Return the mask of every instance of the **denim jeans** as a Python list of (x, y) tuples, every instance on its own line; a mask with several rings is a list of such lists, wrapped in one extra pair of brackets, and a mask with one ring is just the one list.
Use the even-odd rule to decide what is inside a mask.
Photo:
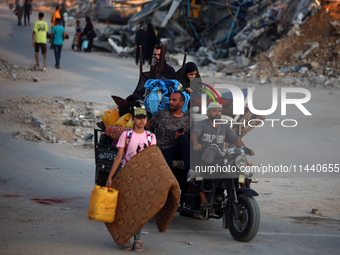
[(55, 65), (58, 66), (60, 65), (60, 61), (62, 48), (63, 45), (54, 45), (54, 51), (56, 63)]

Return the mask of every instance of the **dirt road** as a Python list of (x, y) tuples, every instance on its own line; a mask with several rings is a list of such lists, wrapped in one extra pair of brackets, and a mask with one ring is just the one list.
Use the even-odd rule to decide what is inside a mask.
[[(204, 221), (181, 217), (177, 213), (168, 230), (162, 234), (158, 233), (153, 220), (143, 228), (143, 238), (147, 254), (251, 254), (338, 254), (340, 249), (340, 178), (338, 172), (330, 172), (330, 168), (340, 163), (338, 153), (340, 116), (338, 112), (340, 94), (339, 90), (308, 89), (311, 93), (311, 100), (305, 105), (313, 116), (305, 116), (294, 106), (288, 107), (286, 116), (281, 115), (280, 108), (265, 119), (279, 119), (272, 128), (270, 120), (244, 137), (245, 143), (257, 153), (251, 160), (255, 165), (280, 166), (298, 170), (287, 173), (256, 174), (260, 182), (252, 187), (261, 195), (257, 198), (261, 211), (261, 223), (258, 235), (250, 243), (240, 243), (233, 240), (227, 230), (222, 229), (221, 220)], [(126, 254), (112, 240), (104, 224), (87, 220), (87, 211), (91, 189), (94, 183), (94, 154), (92, 149), (68, 143), (31, 142), (12, 136), (19, 130), (28, 130), (31, 126), (24, 122), (17, 122), (18, 114), (14, 110), (0, 113), (0, 254)], [(2, 77), (0, 81), (0, 104), (3, 111), (11, 101), (28, 111), (41, 111), (24, 102), (38, 98), (67, 98), (94, 103), (94, 110), (103, 111), (113, 106), (112, 94), (126, 97), (134, 90), (138, 79), (138, 68), (134, 67), (132, 59), (120, 59), (109, 53), (93, 52), (89, 54), (71, 51), (71, 41), (66, 41), (63, 49), (60, 70), (54, 69), (53, 51), (48, 51), (48, 71), (36, 72), (30, 70), (34, 63), (34, 55), (31, 43), (31, 27), (18, 27), (14, 16), (5, 5), (0, 5), (0, 55), (2, 59), (19, 66), (18, 79)], [(271, 85), (236, 84), (242, 87), (255, 86), (254, 102), (259, 109), (270, 109), (272, 90)], [(285, 119), (295, 119), (299, 124), (293, 128), (285, 128), (280, 123)], [(322, 165), (327, 163), (327, 171), (320, 173), (303, 170)], [(206, 77), (205, 82), (213, 84), (229, 82), (213, 77)], [(320, 208), (321, 215), (311, 214), (312, 208)], [(71, 36), (75, 27), (67, 27), (67, 31)], [(36, 21), (37, 13), (33, 13), (32, 21)], [(39, 78), (39, 82), (32, 82), (35, 76)], [(59, 109), (47, 109), (52, 112)], [(187, 245), (189, 241), (194, 245)]]

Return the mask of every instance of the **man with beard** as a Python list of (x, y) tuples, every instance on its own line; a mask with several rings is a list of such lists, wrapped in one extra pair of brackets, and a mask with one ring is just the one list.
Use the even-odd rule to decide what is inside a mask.
[[(197, 124), (193, 129), (191, 136), (194, 151), (198, 151), (202, 146), (202, 144), (207, 144), (216, 143), (222, 151), (224, 148), (224, 143), (227, 142), (230, 144), (235, 144), (237, 148), (245, 147), (245, 146), (241, 139), (233, 132), (228, 124), (221, 124), (223, 125), (214, 124), (214, 119), (221, 119), (222, 107), (219, 103), (212, 102), (207, 106), (207, 111), (208, 119), (202, 121)], [(245, 151), (250, 155), (254, 155), (253, 151), (249, 149)]]
[[(164, 79), (174, 79), (175, 77), (175, 73), (176, 73), (174, 68), (165, 62), (164, 69), (163, 73), (162, 74), (164, 77)], [(156, 45), (153, 51), (153, 57), (156, 57), (157, 61), (157, 66), (160, 65), (161, 51), (162, 47), (160, 45)]]
[[(233, 132), (228, 124), (224, 124), (220, 125), (214, 124), (214, 119), (221, 119), (222, 107), (219, 103), (212, 102), (207, 106), (207, 111), (208, 119), (201, 121), (197, 124), (194, 127), (191, 134), (191, 139), (193, 146), (194, 151), (198, 151), (205, 144), (217, 144), (222, 151), (224, 150), (224, 143), (227, 142), (230, 144), (235, 144), (239, 148), (244, 147), (245, 152), (250, 155), (254, 155), (254, 153), (250, 148), (246, 148), (244, 144), (238, 136)], [(206, 199), (205, 193), (199, 188), (198, 188), (201, 201), (200, 205), (202, 209), (209, 205)], [(204, 165), (200, 158), (199, 153), (198, 155), (194, 152), (193, 162), (195, 162), (195, 165)], [(191, 170), (188, 175), (189, 179), (193, 176), (194, 172), (195, 171)], [(220, 162), (219, 159), (216, 159), (215, 163)], [(195, 184), (199, 187), (198, 183)]]
[(146, 126), (150, 130), (156, 135), (157, 139), (157, 145), (161, 150), (170, 168), (172, 168), (172, 162), (174, 158), (180, 158), (184, 160), (185, 169), (187, 173), (190, 167), (190, 142), (189, 138), (190, 130), (190, 118), (189, 114), (182, 112), (182, 107), (185, 101), (185, 97), (181, 91), (175, 91), (170, 96), (169, 109), (165, 109), (157, 112), (150, 120)]

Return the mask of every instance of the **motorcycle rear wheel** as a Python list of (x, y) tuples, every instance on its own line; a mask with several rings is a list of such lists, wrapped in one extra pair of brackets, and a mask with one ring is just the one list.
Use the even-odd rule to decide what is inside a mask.
[(229, 208), (228, 215), (228, 220), (227, 218), (230, 233), (236, 241), (247, 242), (253, 239), (257, 234), (260, 222), (260, 212), (259, 207), (254, 197), (250, 197), (243, 194), (239, 194), (238, 197), (238, 203), (236, 206), (238, 215), (234, 215), (232, 208)]

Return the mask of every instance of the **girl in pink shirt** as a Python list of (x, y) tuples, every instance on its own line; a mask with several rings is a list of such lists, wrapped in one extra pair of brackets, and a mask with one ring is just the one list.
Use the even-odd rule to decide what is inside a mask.
[[(111, 187), (112, 179), (123, 158), (124, 158), (123, 162), (122, 167), (134, 156), (141, 151), (151, 145), (156, 145), (156, 138), (154, 134), (144, 129), (147, 122), (147, 113), (145, 108), (134, 108), (134, 112), (132, 116), (133, 129), (122, 133), (116, 146), (118, 148), (118, 152), (112, 166), (111, 171), (108, 178), (106, 187)], [(136, 251), (143, 251), (144, 247), (140, 240), (141, 232), (142, 228), (134, 236), (134, 242), (133, 249)], [(131, 250), (132, 247), (129, 241), (121, 247), (125, 250)]]

